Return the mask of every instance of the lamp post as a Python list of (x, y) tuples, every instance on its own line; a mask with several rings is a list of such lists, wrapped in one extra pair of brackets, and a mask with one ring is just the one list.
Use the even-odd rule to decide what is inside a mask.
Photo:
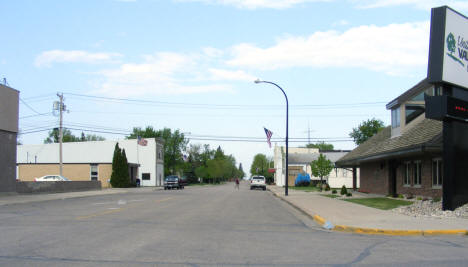
[(266, 83), (271, 84), (275, 86), (281, 90), (285, 97), (286, 101), (286, 163), (285, 182), (285, 194), (287, 197), (288, 193), (288, 100), (287, 96), (285, 92), (280, 86), (275, 83), (267, 81), (265, 81), (257, 79), (257, 80), (253, 81), (258, 84), (259, 83)]

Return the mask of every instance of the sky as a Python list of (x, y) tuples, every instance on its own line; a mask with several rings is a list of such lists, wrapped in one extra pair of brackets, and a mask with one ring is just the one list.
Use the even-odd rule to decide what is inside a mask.
[(50, 129), (58, 126), (58, 117), (52, 112), (53, 102), (58, 100), (57, 93), (63, 93), (68, 112), (64, 114), (64, 126), (70, 128), (74, 134), (97, 134), (109, 140), (123, 139), (136, 127), (169, 128), (183, 132), (192, 144), (209, 144), (212, 149), (221, 146), (226, 154), (232, 154), (247, 172), (255, 154), (262, 153), (272, 158), (273, 150), (266, 142), (263, 126), (273, 132), (273, 145), (283, 145), (286, 134), (286, 101), (281, 91), (273, 85), (253, 82), (257, 79), (273, 82), (283, 88), (289, 100), (289, 147), (303, 146), (309, 142), (323, 141), (333, 144), (335, 149), (353, 149), (355, 145), (348, 133), (366, 119), (377, 118), (390, 125), (390, 114), (385, 105), (426, 77), (429, 42), (430, 8), (447, 5), (463, 14), (468, 14), (468, 1), (410, 0), (128, 0), (13, 1), (0, 0), (2, 12), (0, 23), (0, 78), (6, 78), (8, 85), (20, 91), (19, 138), (22, 144), (42, 144)]

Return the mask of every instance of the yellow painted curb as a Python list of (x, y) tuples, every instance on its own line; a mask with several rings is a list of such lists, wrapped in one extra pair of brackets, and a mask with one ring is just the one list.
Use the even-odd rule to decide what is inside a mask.
[(325, 224), (326, 220), (320, 216), (319, 215), (315, 215), (314, 214), (313, 219), (322, 226)]
[(427, 230), (423, 231), (423, 234), (426, 235), (455, 235), (462, 234), (468, 235), (468, 230), (460, 229), (456, 229), (452, 230)]

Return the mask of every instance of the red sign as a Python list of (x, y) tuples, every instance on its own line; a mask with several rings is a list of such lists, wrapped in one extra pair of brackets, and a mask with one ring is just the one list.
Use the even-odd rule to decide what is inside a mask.
[(269, 168), (268, 171), (268, 173), (275, 173), (276, 171), (277, 170), (273, 168)]

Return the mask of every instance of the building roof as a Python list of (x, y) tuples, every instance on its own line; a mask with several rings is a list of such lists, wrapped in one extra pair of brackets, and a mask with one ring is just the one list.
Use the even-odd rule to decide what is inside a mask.
[(334, 163), (348, 153), (350, 152), (348, 151), (326, 151), (328, 152), (316, 153), (289, 153), (288, 162), (288, 164), (309, 164), (313, 161), (318, 159), (319, 155), (322, 154), (328, 159)]
[(422, 91), (429, 88), (432, 85), (429, 83), (427, 78), (425, 78), (417, 84), (396, 98), (389, 102), (386, 106), (387, 109), (391, 109), (400, 105), (418, 94)]
[(403, 133), (399, 136), (391, 138), (391, 125), (385, 128), (347, 154), (335, 163), (339, 166), (358, 166), (360, 162), (376, 160), (395, 157), (403, 155), (408, 155), (422, 153), (429, 151), (440, 152), (442, 149), (442, 122), (429, 119), (424, 119)]

